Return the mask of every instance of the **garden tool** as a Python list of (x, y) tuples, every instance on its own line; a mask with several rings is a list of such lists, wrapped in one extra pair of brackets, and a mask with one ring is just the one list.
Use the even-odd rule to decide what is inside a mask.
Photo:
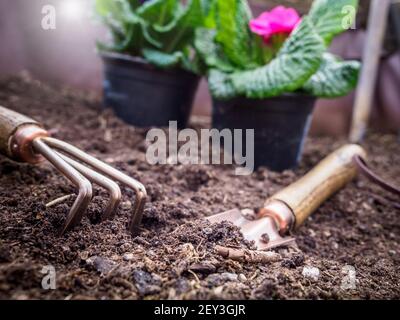
[(121, 199), (121, 191), (118, 185), (114, 180), (134, 190), (136, 197), (129, 225), (130, 230), (134, 235), (138, 232), (147, 195), (145, 187), (139, 182), (118, 170), (71, 145), (63, 141), (50, 137), (49, 132), (45, 130), (41, 124), (25, 116), (0, 106), (0, 153), (15, 161), (36, 164), (46, 159), (59, 171), (79, 189), (77, 197), (68, 214), (60, 232), (62, 234), (79, 223), (87, 209), (92, 197), (92, 182), (107, 190), (110, 198), (102, 216), (102, 220), (113, 218)]
[(368, 124), (372, 108), (374, 91), (378, 75), (380, 60), (388, 18), (391, 0), (372, 0), (370, 9), (368, 30), (366, 42), (363, 55), (363, 66), (357, 89), (353, 113), (353, 117), (351, 130), (349, 138), (351, 142), (358, 143), (363, 140)]
[(356, 176), (358, 171), (357, 160), (366, 158), (366, 152), (358, 145), (351, 144), (344, 146), (327, 157), (301, 179), (266, 200), (264, 207), (256, 211), (247, 209), (243, 210), (235, 209), (209, 217), (208, 220), (213, 223), (217, 223), (225, 221), (231, 222), (240, 228), (245, 238), (250, 241), (254, 241), (255, 245), (258, 250), (267, 250), (275, 247), (292, 244), (296, 238), (290, 236), (291, 231), (300, 227), (309, 216), (326, 200), (335, 193), (342, 188)]

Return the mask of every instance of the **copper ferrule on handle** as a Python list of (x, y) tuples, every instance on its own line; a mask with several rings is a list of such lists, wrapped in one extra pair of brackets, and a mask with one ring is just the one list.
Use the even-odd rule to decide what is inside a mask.
[(10, 154), (11, 158), (17, 161), (33, 164), (39, 163), (40, 161), (44, 160), (43, 156), (36, 152), (33, 147), (33, 142), (35, 139), (47, 137), (49, 136), (48, 132), (41, 127), (40, 125), (36, 124), (27, 124), (19, 127), (16, 131), (10, 138), (9, 142), (9, 146)]
[(268, 202), (263, 208), (259, 210), (257, 214), (257, 218), (269, 217), (273, 219), (276, 225), (281, 236), (285, 236), (294, 228), (295, 222), (295, 216), (291, 208), (283, 202), (278, 200), (272, 200)]
[(26, 116), (14, 111), (1, 106), (0, 107), (0, 153), (1, 153), (13, 160), (21, 162), (36, 163), (42, 159), (33, 148), (32, 143), (36, 138), (48, 137), (48, 132), (36, 121)]
[(360, 157), (365, 159), (367, 155), (364, 149), (358, 145), (350, 144), (342, 147), (335, 151), (325, 158), (304, 176), (298, 180), (272, 196), (266, 202), (265, 207), (262, 211), (273, 217), (279, 226), (281, 231), (288, 231), (299, 228), (311, 214), (315, 212), (320, 206), (325, 201), (345, 186), (357, 176), (357, 168), (354, 162), (354, 157)]

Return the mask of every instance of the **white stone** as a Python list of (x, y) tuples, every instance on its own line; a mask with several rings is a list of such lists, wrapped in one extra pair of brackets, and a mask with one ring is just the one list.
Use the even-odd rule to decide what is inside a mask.
[(313, 281), (318, 281), (320, 275), (320, 271), (318, 268), (309, 266), (305, 266), (303, 269), (302, 274), (304, 277), (309, 279)]
[(134, 259), (134, 255), (131, 253), (125, 253), (123, 256), (123, 260), (126, 261), (130, 261)]

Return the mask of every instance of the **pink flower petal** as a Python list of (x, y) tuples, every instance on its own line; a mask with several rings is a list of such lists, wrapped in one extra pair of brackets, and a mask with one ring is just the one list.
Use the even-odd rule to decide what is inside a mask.
[(270, 25), (264, 21), (258, 20), (254, 20), (250, 21), (250, 28), (252, 32), (257, 34), (261, 36), (264, 36), (270, 34), (272, 31)]
[(250, 21), (250, 27), (251, 31), (259, 35), (264, 37), (264, 40), (268, 40), (272, 35), (281, 33), (290, 34), (295, 28), (301, 20), (300, 16), (295, 9), (291, 8), (286, 8), (283, 6), (278, 6), (269, 12), (267, 11), (263, 13), (258, 17)]

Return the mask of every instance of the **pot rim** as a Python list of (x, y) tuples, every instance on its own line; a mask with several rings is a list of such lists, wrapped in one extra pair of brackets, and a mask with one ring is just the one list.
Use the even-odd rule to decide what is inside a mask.
[(127, 54), (111, 51), (99, 51), (99, 54), (101, 58), (110, 59), (122, 60), (132, 62), (146, 64), (151, 64), (146, 61), (146, 60), (139, 56), (135, 56)]
[(250, 98), (243, 96), (239, 96), (229, 99), (218, 99), (211, 95), (213, 101), (218, 102), (242, 101), (262, 101), (275, 100), (289, 98), (302, 98), (312, 100), (318, 100), (319, 98), (315, 96), (302, 92), (288, 92), (277, 96), (275, 96), (264, 98)]
[(143, 57), (110, 51), (99, 51), (99, 55), (103, 60), (103, 61), (108, 59), (118, 61), (141, 65), (144, 67), (149, 68), (163, 72), (170, 73), (183, 73), (201, 78), (203, 76), (190, 71), (179, 67), (169, 68), (171, 69), (165, 68), (167, 69), (160, 68), (146, 61)]

